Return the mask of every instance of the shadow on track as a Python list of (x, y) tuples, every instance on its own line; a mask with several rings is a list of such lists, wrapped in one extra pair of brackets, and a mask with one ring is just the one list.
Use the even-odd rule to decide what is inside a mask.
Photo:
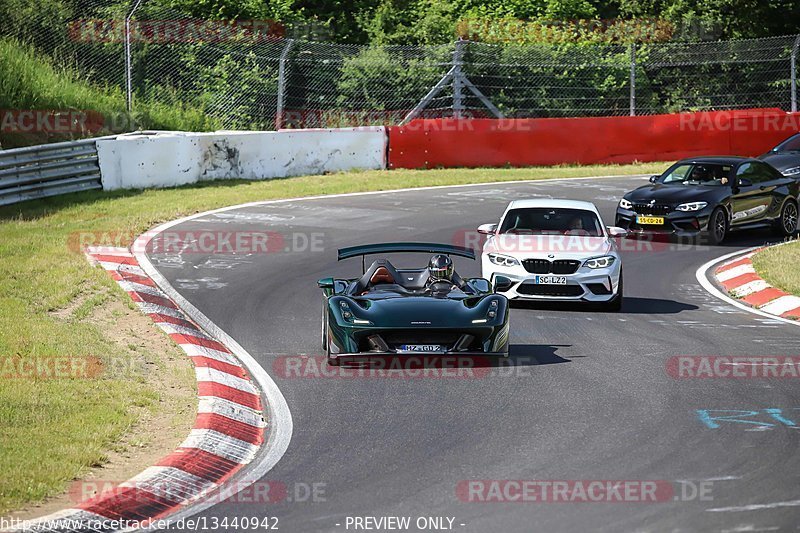
[(535, 310), (542, 311), (567, 311), (597, 314), (599, 312), (610, 316), (630, 314), (649, 314), (653, 315), (664, 314), (676, 314), (686, 311), (696, 310), (700, 308), (695, 305), (669, 300), (653, 298), (624, 297), (622, 309), (619, 313), (613, 312), (606, 312), (596, 304), (584, 302), (548, 302), (518, 301), (512, 300), (511, 305), (513, 309)]
[(512, 344), (509, 351), (508, 366), (546, 365), (572, 362), (571, 360), (563, 358), (556, 354), (559, 348), (570, 348), (572, 345), (547, 345), (525, 344)]
[(438, 369), (469, 368), (500, 368), (547, 365), (570, 362), (570, 360), (561, 357), (556, 354), (557, 349), (571, 347), (571, 345), (557, 345), (511, 344), (509, 351), (509, 358), (495, 356), (444, 354), (411, 354), (395, 355), (362, 353), (356, 356), (343, 358), (335, 368), (354, 370), (398, 371), (398, 372)]

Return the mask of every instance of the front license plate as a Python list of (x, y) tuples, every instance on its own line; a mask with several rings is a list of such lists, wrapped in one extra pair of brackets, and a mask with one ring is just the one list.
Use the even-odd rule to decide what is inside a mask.
[(642, 216), (637, 216), (637, 223), (644, 225), (663, 225), (665, 221), (664, 217)]
[(428, 353), (443, 352), (445, 351), (443, 345), (429, 344), (408, 344), (406, 345), (401, 345), (400, 348), (401, 351), (410, 352), (421, 352)]
[(541, 276), (535, 276), (534, 280), (534, 284), (549, 285), (567, 285), (567, 280), (566, 276), (553, 276), (543, 275)]

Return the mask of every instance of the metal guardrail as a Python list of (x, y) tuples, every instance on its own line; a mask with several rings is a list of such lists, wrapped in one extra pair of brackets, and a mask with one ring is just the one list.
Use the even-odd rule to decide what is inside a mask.
[(96, 141), (100, 139), (116, 138), (116, 135), (96, 138), (56, 143), (0, 151), (0, 205), (6, 205), (28, 200), (87, 190), (102, 188)]

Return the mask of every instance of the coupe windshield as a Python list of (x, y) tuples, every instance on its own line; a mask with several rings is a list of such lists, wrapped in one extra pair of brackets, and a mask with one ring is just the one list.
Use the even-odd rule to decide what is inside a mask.
[(775, 152), (800, 152), (800, 134), (791, 137), (777, 146), (771, 151)]
[(661, 177), (660, 182), (666, 184), (702, 185), (705, 186), (722, 186), (728, 183), (731, 167), (730, 165), (714, 164), (698, 164), (690, 163), (678, 165), (669, 170)]
[(504, 219), (499, 233), (511, 234), (556, 235), (569, 235), (598, 237), (603, 236), (603, 230), (599, 219), (596, 214), (590, 211), (579, 209), (553, 208), (522, 208), (510, 210)]

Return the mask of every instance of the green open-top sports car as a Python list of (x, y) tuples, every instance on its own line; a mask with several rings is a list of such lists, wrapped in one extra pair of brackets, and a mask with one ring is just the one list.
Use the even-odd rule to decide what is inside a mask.
[[(463, 279), (455, 272), (450, 255), (475, 259), (474, 250), (452, 245), (421, 243), (387, 243), (351, 247), (338, 250), (338, 260), (362, 256), (362, 276), (351, 279), (326, 278), (317, 281), (325, 296), (322, 324), (322, 344), (330, 364), (335, 364), (343, 357), (367, 354), (419, 354), (508, 355), (509, 321), (508, 299), (494, 292), (489, 281), (482, 278)], [(425, 268), (397, 269), (386, 259), (377, 259), (366, 269), (365, 255), (412, 252), (434, 254)]]

